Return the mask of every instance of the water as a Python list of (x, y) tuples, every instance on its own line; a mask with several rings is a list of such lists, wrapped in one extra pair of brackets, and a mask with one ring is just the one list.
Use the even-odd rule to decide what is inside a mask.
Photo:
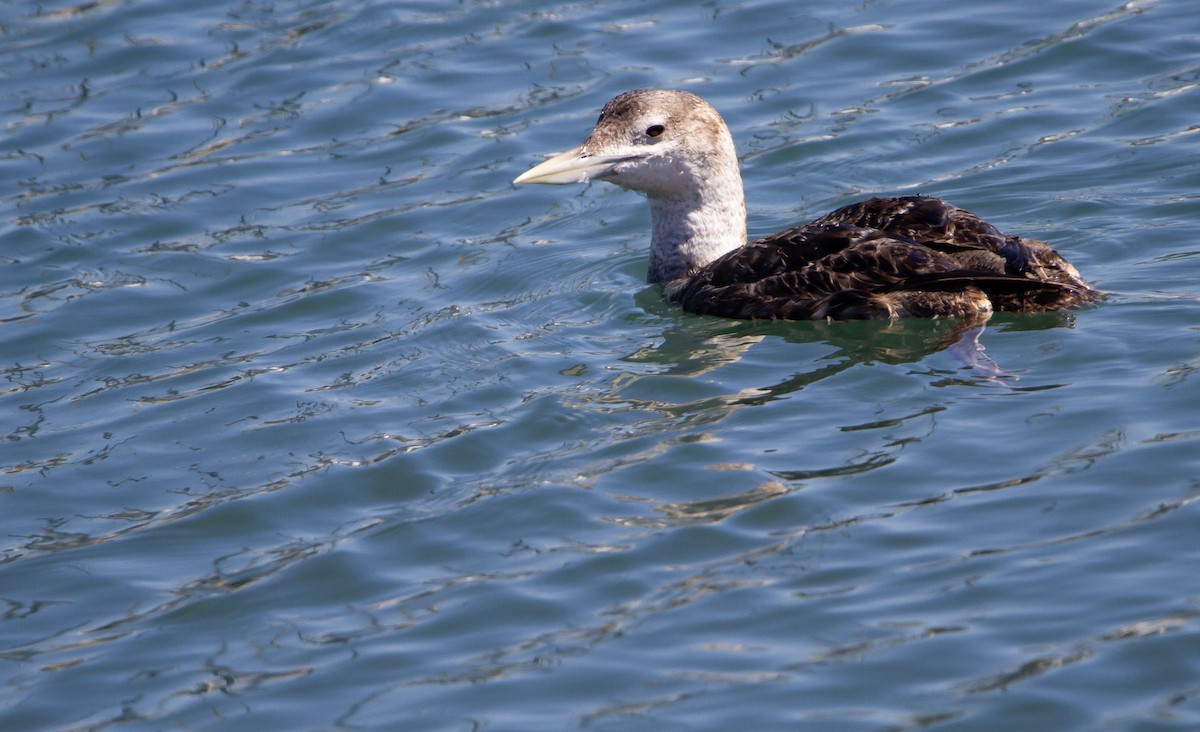
[[(0, 161), (4, 173), (0, 281), (0, 475), (0, 729), (468, 729), (1152, 730), (1200, 728), (1200, 332), (1197, 155), (1200, 18), (1189, 0), (968, 3), (412, 3), (103, 1), (0, 4)], [(1006, 377), (972, 372), (939, 347), (949, 323), (744, 324), (682, 314), (644, 284), (648, 213), (638, 197), (607, 186), (514, 189), (513, 176), (583, 138), (604, 100), (634, 86), (686, 87), (707, 97), (727, 116), (742, 155), (755, 236), (875, 193), (940, 195), (1012, 231), (1050, 240), (1111, 296), (1078, 314), (995, 318), (981, 340)]]

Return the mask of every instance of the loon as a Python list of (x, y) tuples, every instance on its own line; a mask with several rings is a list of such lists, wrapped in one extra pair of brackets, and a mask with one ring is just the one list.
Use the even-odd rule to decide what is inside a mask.
[(663, 285), (666, 296), (689, 312), (744, 319), (834, 320), (953, 316), (985, 320), (994, 311), (1032, 313), (1079, 307), (1096, 301), (1100, 294), (1088, 286), (1074, 267), (1044, 242), (1004, 234), (978, 216), (936, 198), (921, 196), (874, 198), (846, 206), (809, 222), (747, 243), (746, 207), (736, 150), (726, 123), (710, 104), (690, 92), (674, 90), (639, 89), (623, 93), (605, 104), (592, 132), (581, 145), (550, 158), (517, 177), (513, 183), (570, 184), (600, 179), (647, 195), (653, 224), (647, 281)]

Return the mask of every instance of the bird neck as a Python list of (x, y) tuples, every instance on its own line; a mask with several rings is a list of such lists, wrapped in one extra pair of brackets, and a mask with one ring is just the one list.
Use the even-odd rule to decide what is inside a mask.
[(731, 156), (729, 160), (715, 163), (711, 159), (705, 162), (682, 190), (650, 193), (652, 236), (648, 282), (661, 283), (687, 276), (724, 254), (746, 244), (746, 209), (741, 179), (736, 158)]

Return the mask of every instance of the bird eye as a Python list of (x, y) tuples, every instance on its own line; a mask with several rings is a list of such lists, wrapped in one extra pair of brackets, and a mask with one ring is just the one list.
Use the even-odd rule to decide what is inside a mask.
[(656, 138), (662, 135), (666, 128), (660, 124), (656, 124), (647, 128), (645, 134), (649, 137)]

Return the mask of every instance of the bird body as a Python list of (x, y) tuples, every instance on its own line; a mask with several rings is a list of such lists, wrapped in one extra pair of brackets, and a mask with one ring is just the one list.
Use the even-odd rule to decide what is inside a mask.
[(720, 115), (703, 99), (684, 91), (636, 90), (618, 96), (605, 105), (593, 131), (582, 145), (549, 159), (518, 177), (514, 183), (565, 183), (602, 180), (645, 193), (651, 208), (652, 233), (648, 281), (663, 284), (667, 296), (691, 312), (737, 318), (806, 319), (875, 319), (900, 317), (981, 316), (995, 311), (1038, 312), (1082, 306), (1098, 298), (1071, 264), (1044, 242), (1006, 235), (974, 214), (932, 197), (874, 198), (844, 207), (810, 222), (747, 243), (744, 193), (732, 137)]

